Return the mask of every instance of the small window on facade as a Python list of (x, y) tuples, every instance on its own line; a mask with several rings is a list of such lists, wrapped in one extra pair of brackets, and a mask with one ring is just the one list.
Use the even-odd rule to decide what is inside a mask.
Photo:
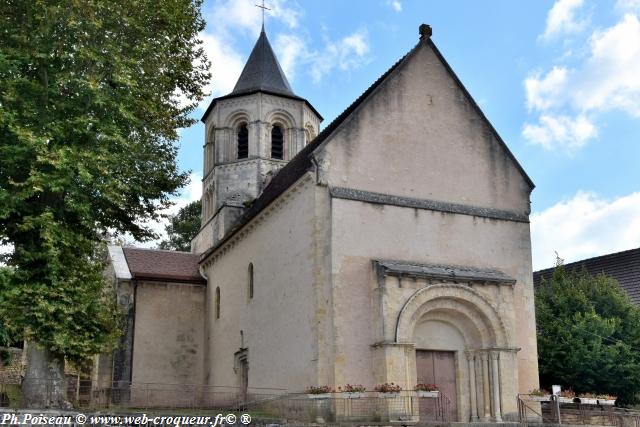
[(282, 129), (279, 125), (275, 125), (272, 127), (271, 138), (271, 157), (277, 159), (283, 159), (283, 133)]
[(217, 287), (215, 293), (215, 313), (216, 319), (219, 319), (220, 317), (220, 301), (221, 297), (220, 294), (220, 289), (221, 288)]
[(250, 263), (248, 267), (248, 289), (249, 299), (252, 299), (254, 294), (254, 268), (252, 263)]
[(248, 130), (246, 124), (242, 124), (238, 129), (237, 138), (237, 158), (240, 159), (248, 158), (248, 150), (249, 146), (248, 141)]

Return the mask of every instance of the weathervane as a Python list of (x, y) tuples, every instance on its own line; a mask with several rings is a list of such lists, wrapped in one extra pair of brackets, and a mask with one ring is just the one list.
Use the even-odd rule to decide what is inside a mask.
[(265, 12), (265, 10), (271, 10), (271, 9), (265, 6), (265, 0), (262, 0), (262, 5), (260, 5), (256, 4), (255, 6), (262, 9), (262, 30), (264, 31)]

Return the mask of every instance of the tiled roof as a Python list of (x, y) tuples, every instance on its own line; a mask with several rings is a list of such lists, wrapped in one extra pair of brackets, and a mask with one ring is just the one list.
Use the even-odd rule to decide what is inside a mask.
[[(630, 297), (633, 302), (640, 305), (640, 248), (620, 252), (601, 256), (566, 264), (564, 266), (568, 271), (577, 270), (581, 270), (584, 266), (590, 275), (595, 275), (602, 273), (617, 280), (622, 288)], [(534, 283), (535, 286), (539, 285), (543, 277), (548, 280), (555, 268), (548, 268), (533, 273)]]
[(197, 283), (206, 284), (206, 280), (200, 275), (198, 263), (199, 255), (186, 252), (124, 247), (123, 250), (130, 272), (134, 279), (143, 280), (143, 279), (163, 281)]

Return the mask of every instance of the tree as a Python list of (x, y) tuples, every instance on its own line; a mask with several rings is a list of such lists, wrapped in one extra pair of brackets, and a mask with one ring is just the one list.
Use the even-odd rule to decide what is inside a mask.
[(187, 127), (195, 121), (188, 116), (203, 95), (202, 88), (209, 78), (208, 65), (198, 35), (205, 25), (200, 10), (201, 0), (141, 0), (137, 2), (92, 0), (6, 0), (0, 3), (0, 214), (0, 244), (13, 244), (14, 250), (5, 262), (13, 269), (7, 291), (3, 293), (0, 316), (25, 339), (30, 340), (27, 377), (42, 377), (53, 382), (53, 402), (44, 402), (41, 386), (26, 387), (22, 392), (28, 403), (61, 405), (63, 360), (81, 364), (94, 354), (110, 349), (116, 342), (118, 326), (115, 300), (102, 279), (101, 236), (111, 233), (130, 233), (137, 241), (155, 237), (151, 229), (141, 224), (159, 217), (158, 211), (171, 205), (169, 199), (187, 181), (187, 173), (179, 172), (176, 165), (177, 128)]
[(167, 240), (163, 240), (159, 245), (160, 249), (174, 250), (179, 251), (190, 251), (191, 247), (191, 240), (199, 231), (201, 223), (201, 201), (199, 200), (190, 203), (179, 210), (177, 214), (169, 217), (169, 223), (165, 228), (168, 238)]
[[(8, 326), (3, 318), (0, 318), (0, 366), (2, 366), (2, 362), (7, 358), (2, 352), (1, 347), (9, 347), (12, 343), (11, 333), (9, 331)], [(10, 270), (6, 267), (0, 266), (0, 306), (2, 303), (2, 298), (8, 286)]]
[(606, 393), (619, 396), (618, 403), (627, 404), (633, 403), (640, 389), (640, 308), (634, 305), (615, 280), (602, 275), (591, 276), (585, 271), (566, 271), (564, 267), (558, 265), (549, 281), (543, 281), (536, 291), (536, 314), (538, 341), (539, 367), (541, 386), (549, 388), (553, 383), (573, 388), (577, 393), (587, 392)]

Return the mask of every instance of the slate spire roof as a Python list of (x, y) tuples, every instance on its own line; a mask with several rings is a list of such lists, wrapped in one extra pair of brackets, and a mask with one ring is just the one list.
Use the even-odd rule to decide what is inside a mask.
[(263, 28), (257, 41), (233, 90), (231, 95), (257, 91), (259, 90), (264, 91), (287, 95), (294, 95), (285, 75), (276, 57)]

